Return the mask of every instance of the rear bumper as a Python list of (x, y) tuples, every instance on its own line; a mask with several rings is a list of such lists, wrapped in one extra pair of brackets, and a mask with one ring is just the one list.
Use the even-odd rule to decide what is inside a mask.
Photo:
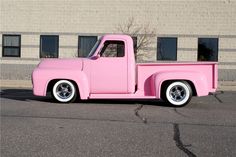
[(214, 88), (210, 90), (209, 93), (215, 93), (217, 89), (215, 88)]

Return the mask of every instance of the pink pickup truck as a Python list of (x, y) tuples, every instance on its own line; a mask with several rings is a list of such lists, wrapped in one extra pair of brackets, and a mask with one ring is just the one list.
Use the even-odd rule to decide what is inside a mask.
[(218, 72), (217, 69), (217, 63), (213, 62), (182, 62), (148, 63), (135, 63), (135, 59), (133, 47), (133, 41), (131, 37), (126, 35), (105, 35), (97, 41), (87, 58), (61, 59), (44, 59), (35, 69), (32, 74), (33, 90), (34, 95), (41, 96), (46, 96), (46, 92), (51, 92), (53, 97), (60, 102), (71, 102), (75, 100), (78, 95), (81, 100), (92, 99), (161, 99), (174, 106), (184, 106), (189, 102), (192, 96), (206, 96), (211, 92), (215, 92), (217, 87)]

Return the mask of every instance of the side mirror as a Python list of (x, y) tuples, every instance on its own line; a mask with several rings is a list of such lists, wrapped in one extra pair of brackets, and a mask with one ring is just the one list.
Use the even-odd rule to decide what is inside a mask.
[(100, 54), (97, 55), (92, 57), (91, 59), (96, 60), (96, 59), (100, 58)]

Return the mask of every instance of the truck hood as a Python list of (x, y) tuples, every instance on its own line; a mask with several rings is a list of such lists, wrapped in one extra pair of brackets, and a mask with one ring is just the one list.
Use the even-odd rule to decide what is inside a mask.
[(53, 69), (71, 69), (82, 70), (83, 66), (83, 59), (81, 58), (78, 58), (74, 59), (43, 59), (38, 66), (38, 68)]

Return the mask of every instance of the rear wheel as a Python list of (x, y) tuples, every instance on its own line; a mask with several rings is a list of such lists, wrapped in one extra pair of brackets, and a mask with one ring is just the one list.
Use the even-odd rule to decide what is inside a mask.
[(53, 97), (54, 97), (57, 101), (66, 103), (75, 101), (76, 100), (77, 92), (76, 94), (76, 89), (75, 85), (71, 82), (67, 80), (60, 80), (56, 82), (53, 87), (52, 92)]
[(173, 106), (179, 107), (187, 105), (191, 99), (192, 95), (192, 90), (189, 84), (185, 81), (175, 81), (177, 82), (172, 82), (168, 84), (165, 88), (164, 99)]

